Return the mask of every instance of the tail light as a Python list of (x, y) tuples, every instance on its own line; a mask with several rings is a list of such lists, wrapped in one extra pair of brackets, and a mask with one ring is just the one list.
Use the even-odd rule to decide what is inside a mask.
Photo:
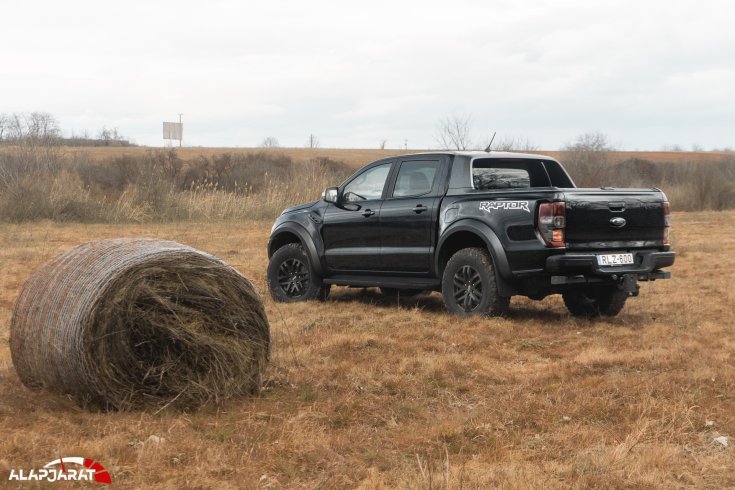
[(665, 245), (670, 245), (669, 231), (670, 233), (670, 206), (668, 201), (664, 201), (662, 206), (663, 210), (664, 220), (663, 243)]
[(537, 229), (546, 244), (553, 247), (563, 247), (566, 245), (565, 240), (566, 214), (566, 202), (548, 202), (539, 204), (538, 211)]

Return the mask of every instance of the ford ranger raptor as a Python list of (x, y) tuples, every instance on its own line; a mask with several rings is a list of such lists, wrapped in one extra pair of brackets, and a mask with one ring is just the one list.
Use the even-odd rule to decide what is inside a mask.
[(364, 166), (338, 187), (326, 188), (321, 200), (288, 208), (275, 220), (268, 245), (268, 288), (273, 298), (281, 303), (327, 298), (331, 286), (378, 287), (384, 294), (409, 296), (428, 291), (440, 291), (448, 311), (462, 315), (501, 315), (507, 310), (511, 296), (520, 295), (537, 300), (560, 293), (568, 310), (575, 316), (613, 316), (620, 312), (628, 298), (639, 294), (639, 282), (670, 278), (670, 272), (662, 270), (675, 262), (669, 241), (670, 213), (666, 196), (660, 189), (577, 188), (561, 164), (551, 157), (521, 153), (448, 151), (406, 155), (383, 159)]

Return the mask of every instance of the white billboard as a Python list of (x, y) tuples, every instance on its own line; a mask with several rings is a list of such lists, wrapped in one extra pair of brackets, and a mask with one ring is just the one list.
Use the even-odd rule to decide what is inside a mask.
[(169, 140), (182, 140), (183, 128), (183, 124), (176, 122), (163, 122), (163, 138)]

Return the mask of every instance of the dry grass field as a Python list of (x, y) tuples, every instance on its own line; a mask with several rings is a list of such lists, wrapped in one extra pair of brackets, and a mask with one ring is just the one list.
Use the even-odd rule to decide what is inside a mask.
[[(183, 160), (193, 160), (199, 157), (211, 157), (225, 153), (240, 154), (249, 154), (263, 152), (285, 155), (297, 161), (304, 161), (314, 158), (325, 157), (330, 159), (343, 161), (354, 168), (358, 168), (367, 163), (386, 157), (408, 153), (414, 153), (425, 150), (411, 150), (407, 151), (400, 149), (391, 150), (369, 149), (300, 148), (253, 148), (237, 147), (233, 148), (221, 147), (185, 147), (181, 148), (175, 147), (177, 153)], [(143, 155), (150, 151), (150, 147), (71, 147), (63, 149), (65, 153), (72, 155), (78, 154), (86, 156), (91, 160), (98, 161), (117, 157), (123, 155)]]
[[(436, 150), (370, 149), (306, 148), (251, 148), (177, 147), (176, 151), (183, 160), (192, 160), (201, 156), (210, 157), (224, 153), (243, 154), (249, 154), (263, 151), (287, 155), (296, 161), (303, 161), (319, 157), (324, 157), (345, 162), (350, 166), (357, 168), (367, 163), (390, 156)], [(678, 152), (664, 151), (615, 151), (610, 153), (611, 160), (620, 161), (632, 158), (645, 159), (654, 162), (708, 161), (718, 161), (732, 156), (733, 152), (692, 152), (682, 151)], [(77, 154), (86, 156), (97, 161), (117, 157), (123, 155), (144, 155), (151, 149), (146, 147), (72, 147), (64, 148), (64, 152), (71, 155)], [(564, 160), (564, 152), (547, 150), (540, 150), (532, 152), (550, 156)]]
[[(258, 397), (240, 399), (190, 412), (87, 413), (64, 398), (24, 389), (11, 365), (7, 327), (15, 299), (23, 282), (39, 263), (83, 241), (106, 237), (140, 235), (173, 239), (217, 255), (234, 265), (263, 288), (269, 222), (158, 225), (0, 224), (0, 482), (6, 485), (9, 468), (35, 468), (60, 456), (86, 456), (102, 462), (120, 487), (209, 488), (488, 488), (621, 488), (735, 487), (735, 216), (735, 212), (674, 213), (673, 241), (679, 254), (671, 280), (646, 284), (618, 317), (590, 322), (570, 317), (557, 296), (538, 302), (514, 298), (510, 315), (501, 319), (461, 319), (444, 313), (438, 294), (400, 303), (383, 300), (372, 290), (337, 288), (329, 302), (282, 305), (266, 300), (274, 343), (265, 389)], [(727, 449), (712, 442), (720, 434), (731, 437)]]

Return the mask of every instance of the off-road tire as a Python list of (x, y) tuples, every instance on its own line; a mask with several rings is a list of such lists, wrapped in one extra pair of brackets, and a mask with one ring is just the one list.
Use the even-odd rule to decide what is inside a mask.
[(628, 293), (620, 289), (616, 285), (611, 286), (574, 288), (567, 291), (562, 294), (565, 305), (570, 312), (574, 316), (591, 318), (603, 316), (615, 316), (622, 310), (628, 297)]
[(444, 270), (442, 281), (442, 294), (445, 305), (449, 312), (465, 316), (476, 315), (494, 316), (501, 315), (507, 312), (510, 298), (501, 296), (498, 291), (495, 273), (491, 258), (485, 250), (480, 248), (465, 248), (455, 253), (449, 260)]
[(321, 278), (314, 271), (302, 246), (297, 243), (290, 243), (278, 249), (272, 256), (269, 262), (267, 273), (268, 288), (272, 298), (278, 302), (290, 303), (315, 299), (323, 301), (327, 299), (331, 285), (323, 283)]

